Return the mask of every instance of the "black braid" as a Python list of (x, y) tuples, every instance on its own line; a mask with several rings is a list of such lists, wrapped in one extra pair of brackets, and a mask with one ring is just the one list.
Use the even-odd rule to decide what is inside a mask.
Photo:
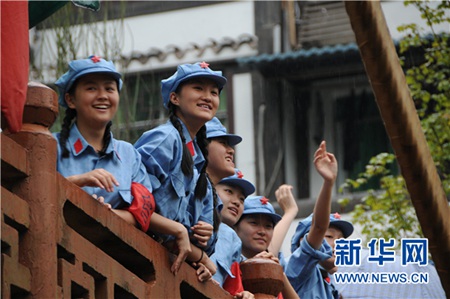
[(68, 158), (70, 153), (67, 147), (66, 146), (67, 141), (69, 137), (70, 131), (73, 121), (76, 117), (77, 113), (75, 109), (67, 108), (65, 112), (65, 117), (64, 117), (62, 126), (59, 139), (59, 143), (62, 150), (62, 155), (61, 153), (62, 158)]
[(174, 127), (176, 128), (182, 140), (183, 148), (183, 153), (182, 157), (181, 166), (183, 174), (189, 177), (193, 176), (193, 160), (190, 152), (186, 144), (186, 139), (183, 133), (182, 125), (181, 124), (178, 118), (175, 114), (175, 106), (170, 103), (169, 103), (168, 107), (169, 111), (169, 118)]
[(207, 126), (203, 125), (196, 135), (197, 144), (198, 144), (204, 157), (205, 161), (203, 168), (201, 170), (200, 175), (197, 182), (194, 194), (196, 198), (201, 200), (201, 199), (205, 197), (207, 190), (207, 183), (208, 179), (207, 177), (206, 170), (208, 163), (208, 147), (209, 141), (206, 137), (206, 127)]
[(105, 129), (105, 131), (103, 137), (103, 145), (102, 149), (97, 153), (101, 156), (105, 155), (106, 153), (107, 148), (111, 140), (111, 136), (110, 131), (111, 131), (110, 129), (112, 125), (112, 121), (109, 121)]
[(210, 180), (208, 175), (208, 179), (210, 182), (212, 187), (213, 199), (213, 207), (214, 205), (213, 214), (213, 231), (216, 232), (218, 231), (221, 220), (218, 209), (217, 208), (218, 202), (218, 198), (216, 190), (214, 186)]

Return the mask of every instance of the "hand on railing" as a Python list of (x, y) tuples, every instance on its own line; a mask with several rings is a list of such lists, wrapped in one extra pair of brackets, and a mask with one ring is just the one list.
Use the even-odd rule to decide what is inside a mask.
[[(205, 266), (213, 276), (216, 272), (217, 268), (215, 264), (208, 256), (205, 252), (196, 246), (192, 245), (193, 250), (191, 255), (194, 254), (198, 257), (198, 252), (201, 251), (201, 254), (197, 261), (190, 261), (190, 264), (196, 269), (200, 267), (200, 265)], [(193, 256), (189, 257), (192, 258), (192, 257)]]
[(205, 258), (202, 260), (202, 264), (204, 264), (208, 269), (211, 273), (213, 276), (216, 273), (217, 269), (217, 268), (213, 261), (205, 254)]
[(179, 224), (181, 228), (178, 234), (175, 234), (176, 239), (175, 240), (178, 249), (178, 253), (177, 257), (173, 263), (170, 271), (176, 275), (183, 262), (185, 261), (186, 257), (192, 252), (191, 245), (189, 238), (189, 235), (187, 230), (183, 225)]
[(196, 273), (199, 281), (202, 282), (212, 279), (212, 275), (208, 268), (205, 265), (201, 263), (193, 263), (194, 268), (195, 267), (199, 267), (196, 269)]
[(120, 209), (113, 209), (111, 205), (108, 203), (106, 203), (104, 197), (100, 196), (99, 197), (95, 194), (94, 194), (91, 196), (95, 199), (109, 210), (113, 212), (117, 215), (123, 219), (128, 223), (134, 226), (137, 226), (137, 222), (133, 215), (129, 211)]
[(97, 201), (103, 205), (109, 209), (107, 210), (112, 210), (112, 208), (111, 204), (105, 202), (105, 201), (104, 197), (100, 196), (99, 198), (96, 194), (92, 194), (92, 197), (97, 200)]
[(77, 175), (67, 177), (68, 180), (80, 187), (88, 186), (93, 187), (98, 187), (104, 189), (109, 192), (114, 192), (114, 185), (119, 187), (119, 183), (113, 175), (109, 172), (103, 169), (96, 169), (89, 172)]

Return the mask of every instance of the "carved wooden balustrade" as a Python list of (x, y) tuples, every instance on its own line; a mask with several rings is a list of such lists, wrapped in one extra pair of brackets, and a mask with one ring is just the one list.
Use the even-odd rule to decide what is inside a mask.
[(165, 248), (143, 232), (125, 222), (82, 190), (68, 181), (56, 171), (56, 142), (49, 130), (56, 118), (58, 111), (56, 92), (46, 86), (38, 83), (29, 83), (22, 130), (15, 134), (9, 134), (6, 128), (1, 134), (1, 214), (2, 218), (1, 227), (1, 298), (187, 298), (232, 298), (232, 296), (211, 281), (200, 283), (192, 267), (185, 262), (176, 276), (169, 271), (173, 257)]
[(1, 133), (2, 173), (1, 210), (2, 214), (1, 233), (2, 255), (2, 298), (209, 298), (233, 298), (213, 282), (199, 283), (193, 268), (185, 262), (175, 277), (170, 271), (172, 256), (165, 248), (141, 231), (131, 226), (91, 198), (88, 194), (68, 181), (56, 172), (56, 142), (48, 130), (55, 120), (58, 112), (56, 94), (52, 89), (37, 83), (29, 83), (23, 128), (18, 134), (8, 134), (7, 129)]

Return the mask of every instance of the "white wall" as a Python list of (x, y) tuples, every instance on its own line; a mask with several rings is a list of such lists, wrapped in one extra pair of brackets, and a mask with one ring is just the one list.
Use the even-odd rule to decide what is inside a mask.
[(244, 178), (256, 185), (256, 175), (255, 146), (253, 118), (253, 108), (252, 78), (250, 73), (234, 74), (233, 77), (233, 95), (234, 117), (234, 133), (242, 137), (243, 141), (236, 146), (236, 155), (235, 159), (236, 165), (244, 174)]
[[(173, 54), (169, 54), (163, 62), (154, 57), (143, 63), (135, 61), (127, 67), (127, 72), (146, 71), (156, 69), (171, 68), (181, 63), (201, 61), (224, 61), (240, 57), (255, 55), (257, 51), (246, 44), (236, 49), (226, 48), (217, 54), (211, 49), (206, 49), (202, 55), (198, 57), (199, 51), (193, 51), (194, 44), (203, 47), (211, 44), (213, 39), (218, 42), (228, 39), (236, 40), (243, 35), (254, 35), (254, 1), (234, 1), (232, 2), (222, 3), (135, 17), (123, 19), (123, 25), (120, 20), (96, 23), (88, 26), (75, 26), (77, 41), (78, 57), (86, 57), (91, 54), (104, 55), (106, 41), (109, 54), (119, 55), (129, 56), (133, 53), (146, 54), (153, 48), (159, 49), (165, 52), (175, 46), (183, 50), (190, 49), (182, 58), (178, 58)], [(56, 38), (53, 30), (40, 31), (36, 36), (36, 30), (31, 30), (30, 35), (30, 43), (36, 52), (36, 57), (42, 66), (48, 68), (44, 81), (54, 82), (51, 66), (55, 63), (56, 47)], [(123, 71), (118, 64), (119, 71)]]
[[(125, 25), (127, 29), (123, 52), (127, 56), (133, 51), (147, 52), (152, 47), (163, 49), (175, 45), (182, 49), (188, 47), (192, 44), (197, 44), (201, 46), (211, 43), (211, 39), (219, 41), (225, 38), (235, 39), (243, 34), (254, 34), (254, 17), (252, 1), (236, 1), (238, 2), (223, 3), (155, 14), (148, 16), (143, 16), (128, 18)], [(201, 58), (197, 57), (195, 52), (182, 58), (186, 61), (193, 62), (200, 60), (213, 61), (233, 58), (255, 54), (255, 51), (245, 47), (237, 54), (229, 48), (218, 54), (208, 49)], [(156, 60), (152, 61), (147, 67), (156, 68), (176, 66), (181, 62), (174, 56), (170, 56), (167, 60), (162, 63)], [(130, 71), (135, 71), (141, 68), (139, 62), (130, 66)]]

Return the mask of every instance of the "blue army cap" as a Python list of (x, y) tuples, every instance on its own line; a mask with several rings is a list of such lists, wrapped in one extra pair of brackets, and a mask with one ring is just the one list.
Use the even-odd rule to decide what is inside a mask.
[(208, 139), (213, 138), (223, 137), (227, 139), (228, 143), (230, 146), (234, 146), (241, 142), (243, 138), (239, 136), (234, 134), (229, 134), (227, 133), (227, 129), (225, 128), (217, 117), (214, 117), (213, 119), (207, 122), (206, 123), (206, 134)]
[(214, 71), (209, 68), (209, 64), (205, 62), (198, 62), (194, 64), (183, 64), (178, 66), (176, 72), (170, 77), (161, 81), (161, 89), (163, 100), (163, 104), (165, 108), (168, 108), (169, 101), (171, 92), (175, 91), (179, 85), (181, 83), (189, 79), (200, 77), (205, 77), (210, 79), (216, 82), (220, 92), (227, 81), (226, 78), (222, 76), (222, 71)]
[(271, 217), (272, 220), (275, 226), (281, 219), (281, 216), (275, 213), (273, 206), (269, 203), (269, 199), (263, 196), (251, 196), (246, 198), (244, 202), (244, 210), (242, 216), (246, 215), (257, 214), (265, 214)]
[[(305, 234), (309, 232), (311, 227), (313, 214), (312, 214), (306, 218), (298, 223), (296, 230), (291, 240), (291, 252), (294, 252), (299, 246), (300, 240)], [(341, 230), (344, 237), (345, 238), (349, 237), (353, 232), (354, 228), (350, 222), (341, 219), (340, 213), (335, 213), (330, 215), (330, 221), (329, 226), (333, 226)]]
[(222, 179), (218, 184), (222, 184), (227, 185), (239, 187), (243, 191), (243, 195), (246, 197), (255, 192), (255, 186), (249, 181), (243, 178), (243, 175), (241, 171), (237, 169), (235, 169), (235, 174)]
[(58, 79), (55, 83), (59, 90), (59, 96), (58, 101), (59, 105), (65, 108), (68, 107), (65, 101), (65, 94), (69, 91), (73, 84), (79, 77), (92, 73), (105, 73), (110, 75), (117, 81), (118, 85), (118, 90), (120, 91), (122, 87), (123, 83), (121, 79), (121, 75), (116, 69), (112, 61), (108, 61), (95, 55), (92, 55), (85, 59), (74, 60), (69, 63), (69, 70)]

